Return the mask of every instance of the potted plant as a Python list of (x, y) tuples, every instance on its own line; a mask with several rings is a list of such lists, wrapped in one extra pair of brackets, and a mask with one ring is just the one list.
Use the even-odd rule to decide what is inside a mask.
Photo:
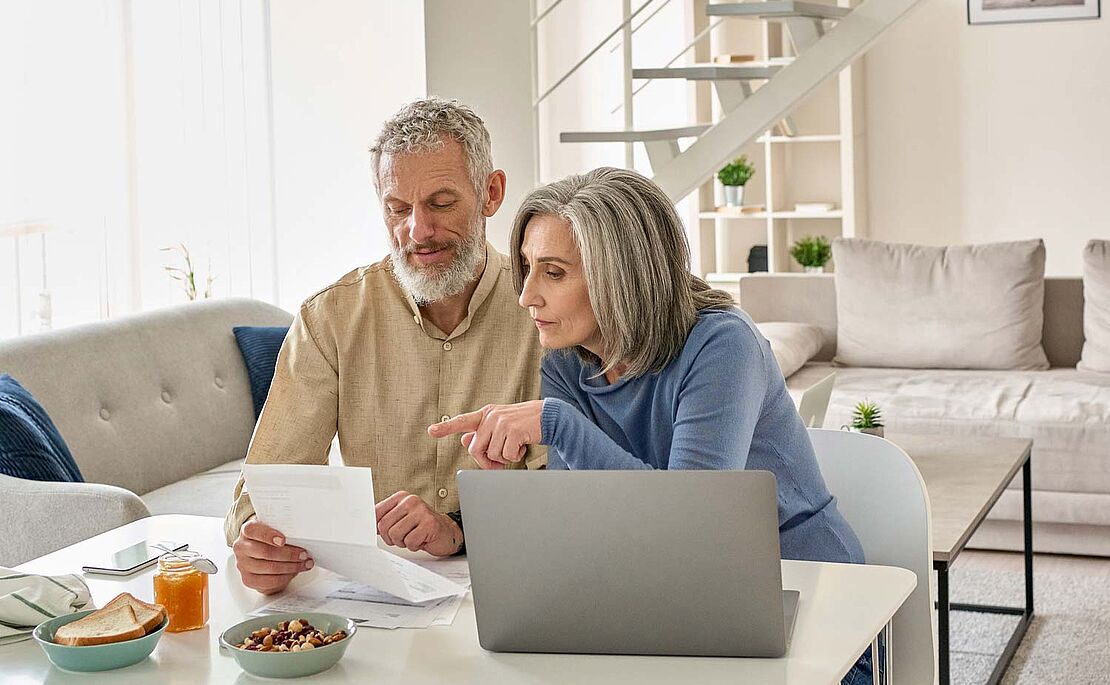
[(884, 433), (881, 411), (876, 403), (864, 400), (856, 404), (853, 410), (852, 421), (850, 427), (854, 430), (863, 433), (883, 437)]
[(807, 236), (795, 242), (791, 247), (790, 252), (792, 256), (804, 269), (805, 273), (823, 273), (825, 264), (829, 261), (832, 255), (831, 245), (827, 238), (819, 236)]
[(743, 187), (754, 174), (755, 169), (744, 154), (727, 164), (718, 171), (717, 177), (724, 188), (726, 205), (734, 207), (741, 206), (743, 199)]

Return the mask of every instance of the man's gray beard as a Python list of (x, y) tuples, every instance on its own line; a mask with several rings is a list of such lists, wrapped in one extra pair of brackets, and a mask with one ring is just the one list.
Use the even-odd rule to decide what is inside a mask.
[(391, 246), (391, 257), (393, 264), (393, 275), (401, 287), (419, 304), (441, 301), (459, 294), (474, 280), (477, 268), (485, 254), (485, 239), (479, 225), (472, 228), (468, 238), (452, 244), (457, 248), (453, 261), (444, 268), (435, 268), (421, 269), (410, 264), (407, 258), (411, 251), (397, 246)]

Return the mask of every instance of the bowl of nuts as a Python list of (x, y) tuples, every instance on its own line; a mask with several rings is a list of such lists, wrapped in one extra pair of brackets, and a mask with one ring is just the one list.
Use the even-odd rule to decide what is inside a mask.
[(243, 670), (254, 675), (273, 678), (301, 677), (324, 671), (334, 665), (342, 657), (357, 629), (356, 624), (348, 618), (332, 614), (318, 613), (276, 614), (246, 620), (227, 629), (220, 635), (220, 644), (228, 650)]

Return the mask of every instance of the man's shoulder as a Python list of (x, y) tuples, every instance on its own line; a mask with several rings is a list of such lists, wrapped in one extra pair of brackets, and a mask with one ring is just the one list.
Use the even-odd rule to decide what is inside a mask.
[(508, 255), (502, 253), (494, 247), (490, 246), (488, 251), (494, 263), (502, 272), (509, 272), (510, 278), (512, 267), (510, 259)]
[(509, 257), (490, 245), (488, 252), (487, 269), (492, 267), (497, 269), (498, 273), (493, 293), (496, 298), (511, 302), (513, 308), (526, 313), (517, 303), (518, 295), (513, 281), (512, 264)]
[(302, 302), (302, 309), (316, 309), (326, 306), (340, 306), (350, 300), (364, 301), (367, 291), (373, 291), (388, 287), (393, 277), (391, 272), (392, 264), (388, 256), (372, 264), (356, 268), (345, 274), (334, 282), (315, 292)]

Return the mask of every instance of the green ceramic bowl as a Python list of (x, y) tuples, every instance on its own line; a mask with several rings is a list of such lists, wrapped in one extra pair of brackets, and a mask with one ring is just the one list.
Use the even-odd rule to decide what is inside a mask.
[[(272, 678), (289, 678), (306, 676), (327, 670), (340, 660), (355, 635), (358, 626), (348, 618), (332, 614), (307, 612), (296, 614), (273, 614), (246, 620), (231, 627), (222, 633), (219, 640), (221, 645), (227, 649), (243, 670), (253, 675)], [(275, 628), (279, 622), (306, 618), (311, 625), (322, 632), (330, 634), (340, 630), (346, 631), (348, 637), (332, 644), (301, 652), (262, 652), (240, 649), (235, 646), (242, 643), (251, 633), (264, 627)]]
[(38, 625), (33, 632), (33, 636), (53, 664), (59, 668), (70, 671), (91, 672), (120, 668), (140, 662), (153, 652), (168, 623), (165, 619), (156, 629), (142, 637), (115, 643), (89, 646), (71, 646), (54, 643), (54, 635), (60, 627), (92, 613), (95, 610), (86, 610), (48, 620)]

